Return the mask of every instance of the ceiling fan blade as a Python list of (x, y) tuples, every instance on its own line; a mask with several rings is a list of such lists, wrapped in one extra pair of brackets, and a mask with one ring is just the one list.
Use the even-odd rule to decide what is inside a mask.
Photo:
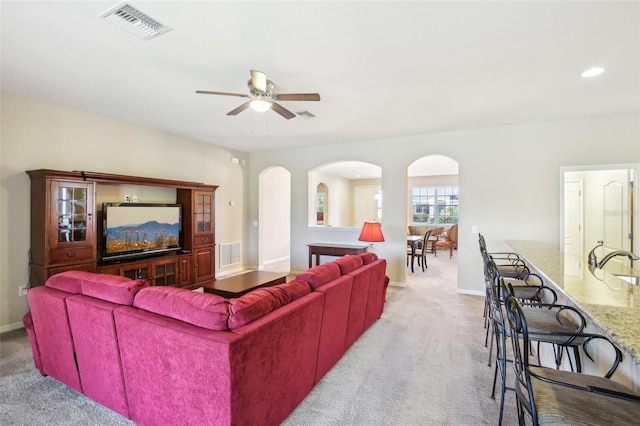
[(295, 117), (295, 114), (278, 104), (274, 102), (273, 101), (271, 109), (278, 113), (279, 114), (286, 119), (290, 119)]
[(248, 102), (246, 102), (233, 110), (227, 113), (227, 115), (236, 115), (245, 110), (250, 106), (250, 101)]
[(281, 94), (273, 95), (274, 98), (281, 101), (320, 101), (320, 95), (317, 93), (301, 93), (297, 94)]
[(267, 81), (266, 74), (262, 72), (254, 70), (251, 70), (251, 78), (253, 87), (257, 90), (261, 92), (266, 92), (267, 90)]
[(231, 96), (248, 98), (251, 96), (244, 94), (233, 93), (225, 92), (221, 92), (209, 91), (197, 90), (196, 93), (199, 94), (221, 95), (226, 96)]

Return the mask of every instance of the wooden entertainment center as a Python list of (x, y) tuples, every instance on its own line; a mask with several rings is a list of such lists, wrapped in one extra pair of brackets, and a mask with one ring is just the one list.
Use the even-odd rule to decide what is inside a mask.
[[(147, 279), (151, 285), (167, 285), (185, 287), (207, 283), (215, 280), (215, 193), (217, 186), (199, 183), (81, 171), (67, 172), (41, 169), (26, 171), (31, 179), (31, 244), (29, 265), (31, 286), (43, 285), (50, 276), (67, 270), (80, 270)], [(182, 240), (181, 249), (151, 256), (102, 262), (100, 254), (102, 238), (98, 233), (98, 212), (96, 188), (99, 183), (172, 188), (176, 191), (176, 203), (182, 205)]]

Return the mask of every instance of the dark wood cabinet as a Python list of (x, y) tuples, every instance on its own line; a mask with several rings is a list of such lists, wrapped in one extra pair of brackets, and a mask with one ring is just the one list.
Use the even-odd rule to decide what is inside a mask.
[(147, 260), (144, 261), (126, 262), (98, 266), (98, 272), (100, 273), (125, 276), (132, 279), (145, 279), (151, 281), (152, 276), (151, 273), (151, 262)]
[(183, 207), (183, 215), (185, 222), (189, 218), (190, 228), (185, 224), (183, 228), (184, 245), (190, 244), (190, 248), (193, 252), (193, 267), (192, 282), (196, 284), (215, 280), (215, 190), (208, 190), (198, 189), (193, 191), (187, 190), (178, 190), (177, 200)]
[(206, 247), (201, 247), (194, 250), (194, 276), (193, 283), (199, 283), (212, 280), (215, 278), (215, 259), (214, 252), (215, 254), (214, 245)]
[(168, 259), (158, 260), (154, 261), (151, 266), (151, 270), (153, 275), (151, 279), (151, 285), (166, 286), (174, 286), (178, 285), (179, 279), (179, 274), (178, 259), (174, 257)]
[(96, 271), (96, 220), (94, 215), (95, 209), (95, 182), (85, 182), (63, 172), (58, 173), (46, 170), (38, 170), (27, 172), (31, 178), (31, 245), (29, 266), (32, 284), (39, 285), (52, 275), (67, 270), (83, 270)]
[(188, 277), (188, 271), (185, 270), (185, 265), (190, 265), (190, 256), (169, 254), (161, 257), (137, 261), (120, 262), (116, 264), (104, 265), (98, 267), (98, 272), (108, 274), (125, 276), (134, 279), (144, 279), (148, 281), (150, 285), (165, 286), (187, 286), (191, 284)]
[(192, 274), (192, 267), (191, 256), (185, 256), (187, 255), (179, 257), (178, 262), (178, 269), (179, 267), (178, 276), (178, 286), (183, 287), (189, 286), (192, 282), (191, 278)]
[[(199, 183), (90, 172), (66, 172), (40, 169), (27, 172), (31, 179), (31, 236), (30, 267), (31, 285), (42, 285), (51, 275), (70, 270), (78, 270), (126, 276), (134, 279), (141, 278), (147, 279), (151, 285), (178, 286), (184, 287), (215, 280), (215, 192), (217, 186)], [(96, 191), (98, 183), (167, 187), (176, 188), (176, 202), (182, 205), (182, 250), (162, 254), (152, 258), (123, 260), (115, 262), (101, 262), (98, 252), (99, 244), (95, 217), (97, 196)]]

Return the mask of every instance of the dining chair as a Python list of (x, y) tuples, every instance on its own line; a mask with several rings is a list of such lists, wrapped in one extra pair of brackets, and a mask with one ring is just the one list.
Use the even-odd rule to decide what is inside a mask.
[[(413, 262), (416, 258), (419, 264), (422, 268), (423, 273), (427, 267), (426, 255), (428, 251), (428, 243), (433, 230), (429, 229), (425, 234), (421, 242), (417, 243), (414, 250), (407, 246), (407, 267), (410, 261)], [(414, 256), (414, 259), (411, 259), (411, 256)]]
[[(505, 308), (514, 356), (515, 388), (517, 412), (520, 426), (527, 424), (526, 413), (534, 426), (551, 424), (556, 425), (627, 425), (636, 424), (640, 418), (640, 395), (629, 388), (611, 379), (622, 359), (622, 352), (606, 337), (598, 334), (586, 333), (555, 333), (557, 337), (562, 337), (571, 339), (578, 338), (583, 340), (582, 348), (589, 359), (596, 359), (608, 369), (603, 376), (592, 375), (531, 365), (529, 361), (531, 333), (528, 327), (526, 315), (519, 301), (512, 295), (505, 300)], [(596, 348), (599, 356), (593, 356)], [(606, 360), (612, 360), (610, 364)]]
[(432, 233), (430, 237), (429, 236), (429, 241), (428, 252), (434, 254), (435, 257), (437, 255), (436, 250), (436, 242), (440, 240), (440, 238), (445, 238), (441, 236), (444, 232), (445, 228), (443, 227), (435, 227), (432, 229)]

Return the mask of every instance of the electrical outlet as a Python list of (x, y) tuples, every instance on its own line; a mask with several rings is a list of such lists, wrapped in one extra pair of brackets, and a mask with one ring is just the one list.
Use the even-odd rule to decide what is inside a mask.
[(20, 297), (28, 295), (27, 294), (27, 290), (28, 286), (26, 285), (22, 286), (20, 286), (18, 287), (19, 291), (18, 293)]
[(123, 200), (125, 201), (123, 202), (130, 203), (131, 201), (131, 196), (129, 195), (124, 195)]

